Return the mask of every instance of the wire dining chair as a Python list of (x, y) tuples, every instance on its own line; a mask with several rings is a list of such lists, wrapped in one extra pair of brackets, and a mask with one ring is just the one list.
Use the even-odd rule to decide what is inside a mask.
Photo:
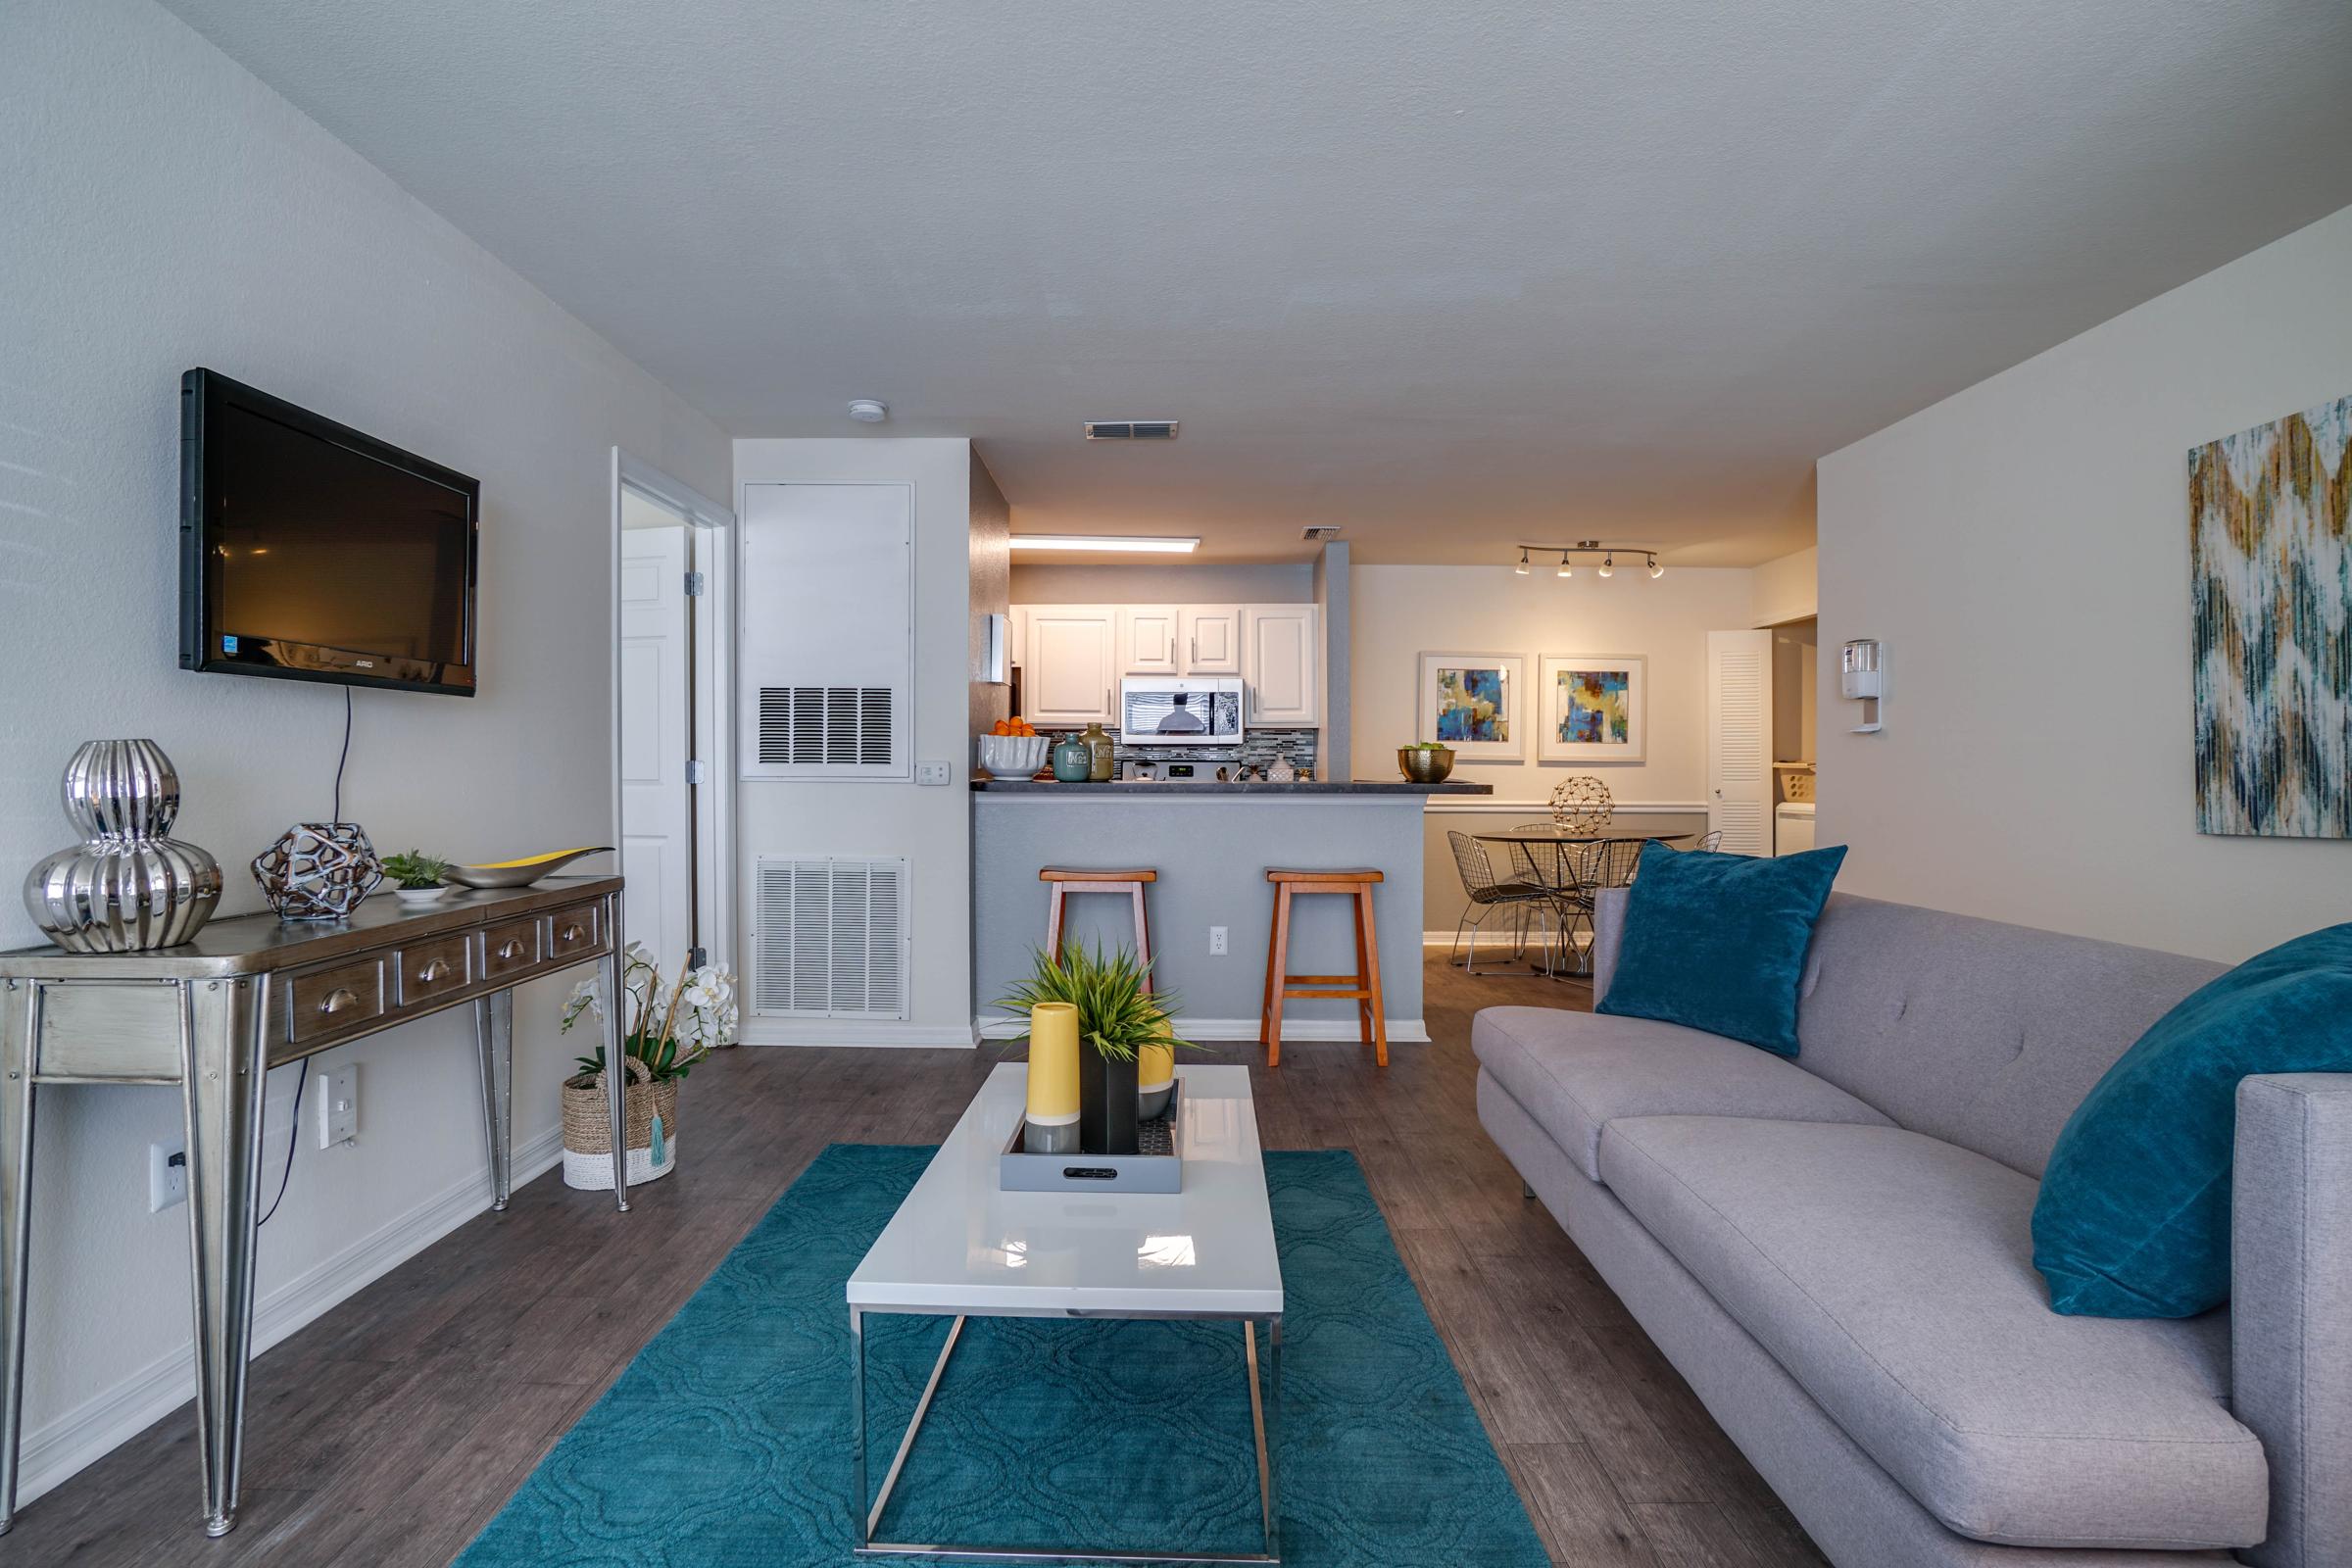
[(1713, 830), (1702, 835), (1692, 847), (1692, 853), (1719, 853), (1724, 834), (1724, 830)]
[(1458, 923), (1448, 961), (1461, 950), (1465, 933), (1468, 938), (1468, 953), (1462, 963), (1467, 974), (1475, 974), (1476, 943), (1486, 921), (1497, 911), (1506, 911), (1513, 923), (1513, 956), (1526, 953), (1528, 917), (1551, 917), (1555, 929), (1558, 923), (1557, 890), (1534, 872), (1533, 861), (1514, 854), (1514, 872), (1520, 872), (1519, 861), (1526, 860), (1526, 872), (1506, 878), (1497, 876), (1484, 842), (1457, 830), (1448, 830), (1447, 836), (1468, 904)]

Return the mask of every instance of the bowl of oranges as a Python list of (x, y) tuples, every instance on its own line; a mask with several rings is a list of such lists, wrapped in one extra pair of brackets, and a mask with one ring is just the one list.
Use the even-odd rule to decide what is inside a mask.
[(995, 777), (1015, 780), (1028, 779), (1046, 764), (1051, 738), (1040, 734), (1025, 720), (1014, 718), (997, 720), (990, 733), (979, 737), (979, 762), (982, 769)]

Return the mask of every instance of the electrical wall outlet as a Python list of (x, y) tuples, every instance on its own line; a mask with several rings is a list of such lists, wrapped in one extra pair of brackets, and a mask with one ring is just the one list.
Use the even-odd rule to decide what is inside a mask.
[(921, 786), (945, 786), (954, 782), (954, 764), (946, 761), (917, 761), (914, 781)]
[(318, 1073), (318, 1147), (323, 1150), (356, 1140), (358, 1125), (358, 1068), (354, 1063), (334, 1071)]
[(174, 1140), (169, 1143), (151, 1144), (149, 1148), (150, 1213), (158, 1212), (185, 1201), (187, 1197), (187, 1170), (183, 1141)]
[(1226, 926), (1218, 925), (1209, 927), (1209, 956), (1226, 956), (1229, 952), (1228, 930)]

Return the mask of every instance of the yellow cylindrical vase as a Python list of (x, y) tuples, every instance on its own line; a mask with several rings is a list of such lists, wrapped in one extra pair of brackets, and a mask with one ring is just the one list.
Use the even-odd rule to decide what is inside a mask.
[(1074, 1152), (1080, 1149), (1079, 1022), (1077, 1006), (1066, 1003), (1041, 1003), (1030, 1008), (1030, 1019), (1024, 1150), (1033, 1153)]
[(1139, 1119), (1150, 1120), (1165, 1113), (1174, 1086), (1174, 1046), (1167, 1038), (1169, 1031), (1163, 1021), (1160, 1029), (1161, 1039), (1140, 1047), (1138, 1054), (1138, 1076)]

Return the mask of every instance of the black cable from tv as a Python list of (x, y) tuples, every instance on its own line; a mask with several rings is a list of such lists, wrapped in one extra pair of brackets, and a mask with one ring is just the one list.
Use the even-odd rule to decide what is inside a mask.
[[(295, 1150), (300, 1138), (300, 1107), (306, 1087), (309, 1058), (305, 1057), (300, 1066), (289, 1134), (289, 1148), (281, 1177), (280, 1187), (269, 1209), (257, 1223), (257, 1228), (268, 1223), (282, 1202), (289, 1184)], [(266, 1136), (266, 1122), (263, 1131)]]
[(345, 726), (333, 789), (333, 809), (330, 821), (339, 823), (342, 819), (340, 806), (342, 782), (351, 743), (353, 723), (352, 687), (345, 685), (346, 706)]

